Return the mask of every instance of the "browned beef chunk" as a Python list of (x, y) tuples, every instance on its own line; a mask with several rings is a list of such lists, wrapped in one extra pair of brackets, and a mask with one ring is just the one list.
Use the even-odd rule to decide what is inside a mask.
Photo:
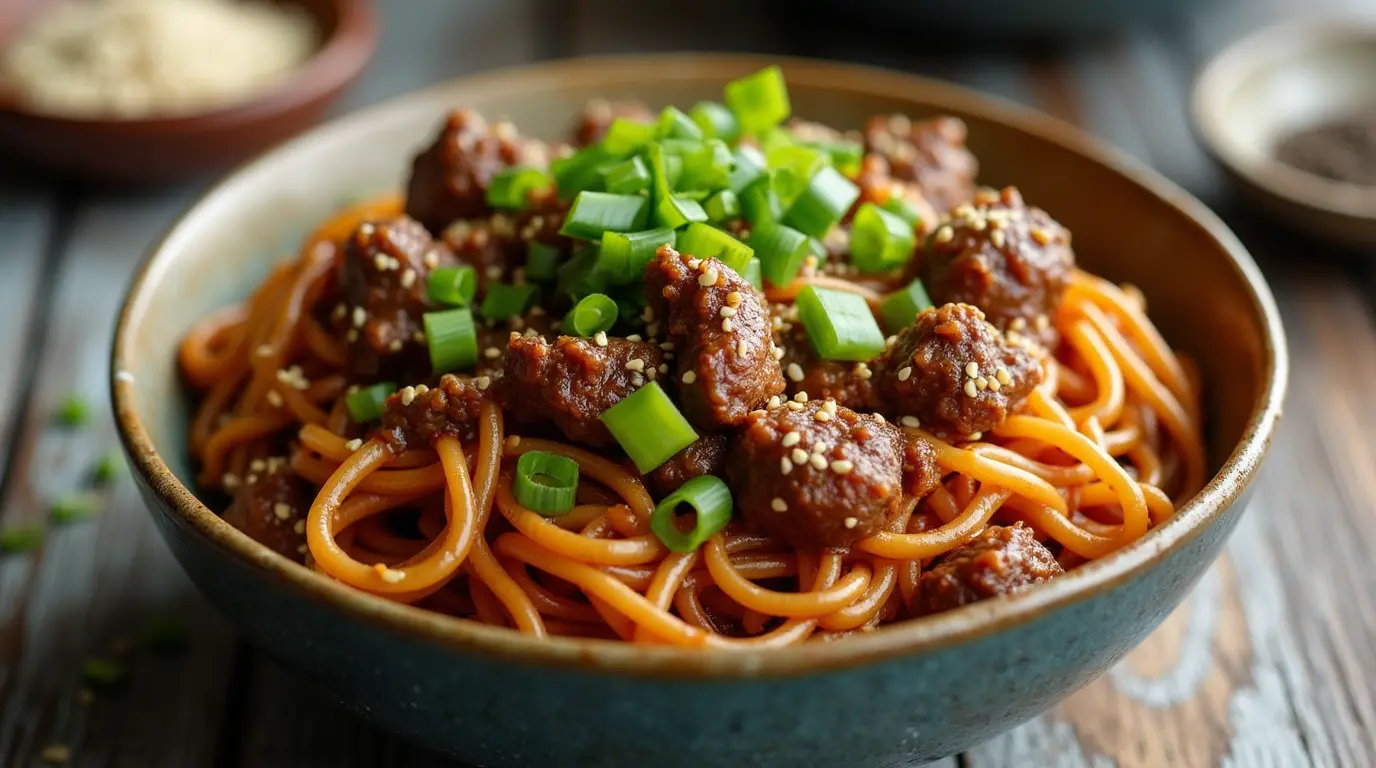
[(1018, 524), (1011, 527), (989, 526), (972, 541), (942, 557), (939, 563), (921, 576), (911, 609), (915, 615), (932, 614), (1000, 595), (1013, 593), (1033, 585), (1043, 583), (1063, 574), (1063, 570), (1051, 553), (1035, 539), (1031, 530)]
[(796, 318), (796, 309), (790, 306), (777, 305), (773, 312), (783, 319), (776, 334), (776, 346), (785, 352), (780, 361), (785, 375), (788, 395), (804, 392), (812, 399), (833, 398), (840, 404), (859, 411), (877, 411), (877, 401), (873, 388), (873, 369), (866, 363), (824, 360), (818, 357), (807, 338), (805, 328)]
[(691, 479), (702, 475), (719, 475), (724, 467), (727, 443), (727, 437), (723, 434), (711, 434), (700, 438), (673, 456), (668, 461), (651, 472), (649, 478), (651, 486), (659, 496), (667, 496)]
[(453, 435), (464, 441), (475, 440), (482, 403), (491, 397), (492, 378), (486, 375), (475, 378), (445, 373), (434, 388), (423, 384), (406, 387), (388, 397), (384, 409), (380, 435), (399, 451), (411, 446), (428, 447), (444, 435)]
[(223, 515), (226, 521), (266, 547), (294, 561), (303, 562), (306, 551), (305, 521), (314, 497), (314, 491), (310, 484), (294, 473), (286, 461), (278, 456), (268, 460), (255, 460), (235, 492), (232, 503)]
[(963, 121), (950, 116), (915, 122), (902, 115), (874, 116), (865, 126), (866, 148), (882, 156), (889, 163), (893, 178), (916, 184), (923, 196), (939, 211), (947, 211), (960, 203), (970, 200), (974, 193), (974, 180), (978, 172), (978, 162), (965, 146), (967, 130)]

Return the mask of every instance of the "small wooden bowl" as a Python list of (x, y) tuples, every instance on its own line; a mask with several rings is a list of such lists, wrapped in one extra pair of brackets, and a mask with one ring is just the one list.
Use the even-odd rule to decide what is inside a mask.
[[(38, 113), (0, 99), (0, 152), (36, 169), (87, 180), (118, 183), (164, 182), (188, 177), (200, 172), (225, 167), (312, 125), (324, 111), (360, 73), (375, 50), (378, 28), (370, 0), (286, 0), (305, 9), (315, 21), (322, 37), (316, 53), (281, 84), (249, 100), (205, 113), (186, 116), (124, 120), (104, 118), (85, 119)], [(0, 21), (0, 45), (46, 3), (22, 0), (17, 12)]]
[(1362, 112), (1376, 112), (1376, 17), (1291, 22), (1259, 32), (1231, 45), (1205, 67), (1194, 86), (1193, 115), (1201, 141), (1249, 197), (1276, 217), (1325, 240), (1369, 250), (1376, 248), (1376, 188), (1338, 183), (1294, 168), (1274, 158), (1275, 143), (1292, 131), (1328, 120)]

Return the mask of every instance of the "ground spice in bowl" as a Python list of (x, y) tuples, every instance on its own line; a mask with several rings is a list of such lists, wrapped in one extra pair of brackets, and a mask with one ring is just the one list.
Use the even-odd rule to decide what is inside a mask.
[(1297, 169), (1329, 180), (1361, 186), (1370, 186), (1376, 194), (1376, 112), (1328, 120), (1297, 130), (1283, 137), (1276, 145), (1275, 154), (1277, 159)]

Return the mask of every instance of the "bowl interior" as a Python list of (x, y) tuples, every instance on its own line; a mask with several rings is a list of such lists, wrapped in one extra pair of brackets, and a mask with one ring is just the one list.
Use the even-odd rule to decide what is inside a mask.
[[(1270, 298), (1249, 258), (1206, 209), (1163, 181), (1154, 190), (1133, 180), (1147, 175), (1112, 155), (1101, 155), (1070, 128), (949, 86), (894, 73), (801, 61), (784, 62), (796, 114), (842, 127), (857, 127), (873, 113), (954, 114), (966, 119), (984, 184), (1018, 184), (1030, 202), (1043, 207), (1072, 230), (1081, 266), (1111, 279), (1136, 283), (1148, 298), (1148, 310), (1165, 335), (1196, 360), (1206, 383), (1211, 471), (1218, 470), (1248, 436), (1250, 443), (1199, 499), (1151, 537), (1182, 537), (1227, 503), (1253, 469), (1279, 397), (1280, 333)], [(157, 454), (188, 489), (195, 476), (185, 450), (190, 401), (177, 380), (177, 343), (190, 326), (215, 308), (243, 299), (276, 261), (292, 257), (303, 233), (348, 199), (395, 189), (403, 185), (411, 154), (431, 139), (443, 111), (457, 105), (473, 106), (489, 118), (509, 117), (525, 133), (551, 138), (565, 136), (578, 109), (590, 97), (636, 97), (657, 105), (720, 97), (722, 83), (769, 63), (753, 57), (691, 56), (567, 62), (490, 75), (433, 88), (323, 127), (243, 168), (198, 203), (155, 249), (133, 288), (117, 340), (115, 366), (132, 375), (132, 385), (115, 387), (125, 430), (136, 420)], [(1090, 565), (1046, 587), (1042, 602), (1146, 563), (1147, 551), (1167, 544), (1161, 538)], [(984, 607), (877, 633), (951, 631), (1019, 603), (1021, 596), (992, 610)], [(265, 562), (274, 556), (198, 508), (186, 510), (231, 547)], [(302, 579), (317, 577), (293, 566)], [(140, 435), (130, 441), (138, 454)]]

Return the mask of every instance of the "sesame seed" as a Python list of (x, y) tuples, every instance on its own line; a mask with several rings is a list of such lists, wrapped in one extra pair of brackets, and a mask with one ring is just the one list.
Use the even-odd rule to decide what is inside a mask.
[(722, 320), (721, 327), (722, 331), (728, 333), (732, 332), (734, 328), (733, 324), (729, 317)]
[(980, 374), (980, 370), (978, 365), (975, 361), (971, 361), (966, 364), (964, 369), (967, 376), (972, 377), (978, 377)]
[(829, 422), (832, 418), (832, 414), (825, 410), (818, 410), (814, 416), (815, 420), (821, 422)]
[(532, 316), (543, 316), (547, 314), (545, 308), (539, 305), (535, 305), (530, 308), (529, 313)]
[(299, 534), (304, 534), (306, 527), (306, 521), (303, 519), (299, 519), (293, 526), (294, 533)]
[(862, 380), (868, 380), (872, 378), (873, 373), (866, 363), (858, 363), (853, 371), (855, 375)]
[(850, 516), (845, 518), (843, 522), (844, 526), (848, 529), (853, 529), (857, 526), (859, 521), (856, 517)]
[(388, 258), (385, 254), (377, 253), (373, 259), (375, 267), (380, 271), (386, 271), (388, 263)]
[(697, 377), (694, 371), (691, 370), (684, 373), (681, 378), (682, 383), (687, 384), (691, 384), (695, 382)]
[(240, 478), (236, 475), (232, 473), (224, 473), (221, 478), (222, 486), (227, 490), (233, 490), (240, 486), (241, 482)]
[(974, 380), (977, 388), (981, 391), (987, 389), (989, 385), (989, 381), (986, 377), (980, 376)]
[(414, 401), (416, 394), (415, 388), (411, 386), (408, 386), (399, 391), (400, 400), (403, 406), (409, 406)]
[(264, 357), (271, 357), (274, 353), (274, 349), (271, 345), (265, 344), (257, 346), (256, 351), (257, 356)]
[(425, 343), (426, 337), (422, 330), (416, 329), (412, 334), (412, 340), (416, 343)]
[(519, 435), (511, 435), (506, 438), (504, 442), (506, 450), (513, 451), (517, 449), (522, 441)]
[(355, 328), (360, 328), (364, 326), (367, 320), (367, 314), (365, 309), (360, 306), (355, 306), (352, 311), (352, 323)]
[(293, 511), (290, 505), (282, 502), (276, 502), (273, 507), (273, 512), (276, 518), (280, 520), (287, 520), (292, 516)]
[(402, 339), (398, 338), (399, 339), (393, 339), (388, 345), (388, 349), (393, 352), (399, 352), (403, 347), (404, 343)]
[(712, 267), (708, 267), (698, 278), (699, 285), (703, 287), (709, 287), (713, 286), (717, 283), (719, 276), (718, 271)]
[(503, 268), (499, 265), (493, 264), (486, 267), (485, 272), (486, 277), (491, 280), (497, 280), (501, 278), (503, 273)]
[(626, 368), (633, 371), (641, 372), (645, 370), (645, 365), (643, 359), (638, 358), (634, 358), (627, 361)]
[(1006, 334), (1006, 338), (1010, 343), (1019, 344), (1022, 342), (1023, 337), (1018, 331), (1010, 329)]
[(787, 475), (791, 472), (794, 467), (794, 465), (788, 457), (782, 457), (780, 464), (782, 474)]
[(803, 464), (809, 460), (809, 456), (808, 452), (801, 448), (794, 448), (789, 457), (797, 464)]
[(746, 357), (748, 353), (748, 343), (743, 339), (738, 341), (736, 352), (739, 357)]
[(726, 318), (736, 316), (737, 310), (730, 306), (722, 306), (719, 311), (720, 316)]
[(494, 346), (489, 346), (484, 351), (484, 356), (489, 359), (494, 359), (501, 356), (502, 353), (500, 349)]
[(783, 348), (775, 347), (772, 351), (773, 356), (777, 360), (782, 360), (785, 354)]
[(801, 367), (796, 363), (790, 363), (785, 370), (790, 379), (796, 382), (801, 381), (806, 377)]
[(1006, 241), (1005, 233), (999, 229), (994, 229), (990, 234), (990, 242), (997, 248), (1001, 248), (1005, 245)]
[(1027, 324), (1025, 319), (1021, 317), (1016, 317), (1009, 323), (1009, 329), (1013, 331), (1020, 331), (1025, 330)]
[(978, 390), (974, 380), (967, 380), (963, 388), (966, 395), (973, 398), (977, 396)]
[(245, 479), (244, 484), (251, 485), (255, 484), (258, 480), (258, 476), (255, 474), (249, 474)]
[(475, 382), (480, 391), (486, 391), (490, 386), (492, 381), (490, 376), (483, 375), (477, 378)]
[(897, 377), (900, 382), (908, 380), (911, 376), (912, 372), (912, 366), (906, 366), (898, 370)]
[(639, 342), (643, 341), (642, 335), (636, 334), (631, 334), (626, 337), (626, 340), (634, 342)]
[(423, 262), (427, 268), (433, 269), (438, 267), (439, 263), (439, 255), (438, 251), (432, 249), (425, 253), (422, 258)]
[(395, 584), (405, 579), (407, 574), (403, 571), (391, 569), (384, 566), (377, 567), (378, 574), (384, 582)]
[(917, 417), (910, 415), (906, 415), (900, 418), (900, 424), (905, 427), (916, 428), (920, 427), (920, 421)]
[(281, 394), (275, 390), (269, 390), (265, 396), (266, 399), (269, 404), (274, 407), (281, 407), (283, 404), (283, 400)]
[(827, 449), (827, 445), (821, 441), (817, 441), (812, 445), (811, 450), (812, 453), (824, 453)]
[(781, 404), (781, 400), (778, 395), (774, 395), (769, 398), (766, 407), (770, 409), (778, 408)]
[(833, 472), (844, 475), (849, 473), (854, 470), (854, 465), (852, 461), (844, 459), (831, 461), (830, 467)]
[(267, 470), (267, 463), (262, 459), (255, 459), (250, 462), (249, 469), (254, 472), (263, 472)]
[(651, 322), (646, 325), (646, 334), (651, 338), (652, 342), (654, 337), (658, 335), (658, 331), (662, 328), (658, 322)]
[(53, 744), (43, 748), (40, 754), (40, 759), (49, 764), (64, 764), (69, 762), (71, 757), (71, 751), (69, 747), (63, 744)]
[(774, 497), (771, 502), (771, 508), (777, 512), (784, 512), (789, 508), (787, 504), (781, 497)]
[(787, 403), (788, 410), (796, 412), (803, 410), (804, 406), (800, 403), (795, 401), (791, 401)]
[(669, 367), (666, 363), (662, 363), (656, 368), (660, 374), (667, 374), (669, 371)]
[(1050, 242), (1050, 238), (1047, 232), (1043, 229), (1033, 227), (1030, 232), (1033, 239), (1039, 244), (1045, 246)]
[(808, 458), (811, 464), (816, 470), (824, 471), (828, 468), (829, 463), (825, 457), (819, 454), (813, 454)]
[(822, 404), (823, 411), (828, 413), (833, 416), (837, 414), (837, 405), (834, 399), (829, 398)]
[(940, 243), (946, 243), (951, 241), (954, 236), (954, 230), (949, 226), (942, 226), (937, 231), (935, 235), (936, 241)]
[(734, 307), (739, 305), (742, 300), (742, 295), (736, 291), (731, 291), (725, 296), (726, 303), (730, 306)]
[(996, 370), (995, 379), (996, 381), (1003, 385), (1009, 385), (1011, 382), (1011, 376), (1006, 368), (1001, 367)]
[[(703, 263), (701, 259), (695, 258), (690, 258), (687, 262), (689, 268), (695, 270), (699, 268)], [(674, 255), (677, 255), (676, 251)]]
[(360, 438), (354, 438), (345, 443), (345, 447), (352, 452), (359, 450), (362, 446), (363, 442)]
[(645, 377), (639, 372), (632, 373), (632, 385), (637, 388), (642, 387), (646, 381)]
[(1045, 331), (1049, 326), (1050, 322), (1048, 317), (1044, 314), (1038, 314), (1035, 320), (1035, 326), (1038, 331)]
[(791, 447), (798, 444), (801, 439), (801, 433), (795, 430), (787, 433), (782, 439), (781, 444), (785, 447)]
[(809, 399), (809, 394), (805, 391), (799, 391), (794, 395), (793, 399), (798, 403), (806, 403)]
[(982, 432), (977, 431), (972, 433), (967, 438), (971, 441), (976, 441), (981, 440), (983, 436)]
[(992, 378), (987, 380), (987, 386), (990, 391), (996, 392), (1000, 391), (1002, 386), (996, 378)]
[(749, 412), (748, 415), (749, 417), (754, 418), (763, 417), (766, 413), (766, 411), (762, 409), (756, 409)]
[(600, 347), (606, 347), (608, 343), (608, 338), (605, 332), (600, 331), (595, 334), (594, 339), (595, 344)]
[(672, 351), (676, 348), (673, 342), (666, 341), (658, 345), (660, 349), (666, 351)]
[(881, 423), (887, 423), (885, 418), (882, 413), (875, 412), (875, 413), (868, 414)]
[(413, 286), (417, 278), (416, 270), (408, 268), (401, 273), (399, 281), (403, 288), (409, 288)]
[(297, 548), (297, 552), (304, 555), (308, 552), (308, 548), (306, 544), (300, 544)]

